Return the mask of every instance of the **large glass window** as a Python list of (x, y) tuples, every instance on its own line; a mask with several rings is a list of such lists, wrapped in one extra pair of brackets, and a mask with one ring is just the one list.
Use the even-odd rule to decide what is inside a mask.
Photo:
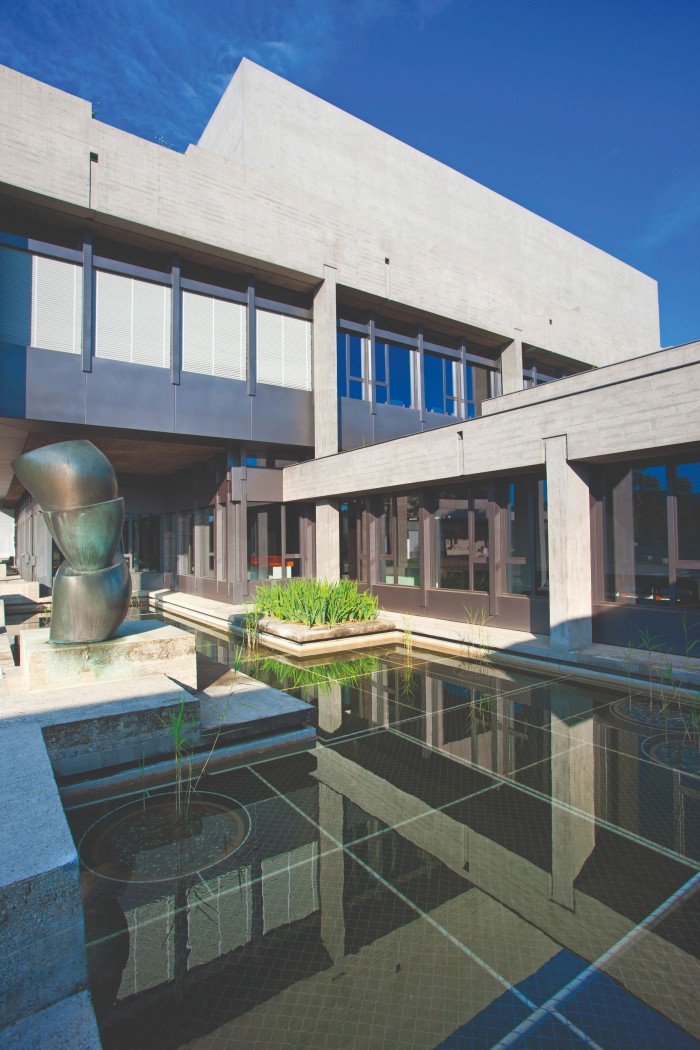
[(426, 411), (455, 416), (461, 415), (460, 402), (460, 385), (459, 381), (460, 363), (457, 359), (444, 357), (437, 354), (426, 351), (424, 355), (424, 398)]
[(216, 551), (215, 536), (215, 510), (214, 506), (199, 508), (197, 512), (197, 527), (199, 547), (199, 573), (202, 577), (211, 578), (215, 577), (215, 555)]
[(384, 496), (378, 523), (379, 555), (379, 583), (403, 586), (419, 586), (421, 553), (420, 534), (420, 498), (415, 494)]
[(416, 352), (404, 346), (377, 340), (374, 345), (374, 377), (375, 399), (378, 404), (388, 404), (404, 407), (411, 407), (414, 403), (414, 381)]
[(257, 506), (249, 504), (247, 509), (248, 561), (248, 580), (280, 579), (283, 577), (281, 535), (281, 506), (277, 504), (268, 504)]
[(359, 400), (365, 399), (366, 395), (365, 379), (366, 375), (365, 352), (365, 341), (363, 337), (338, 330), (337, 337), (337, 355), (338, 395)]
[(194, 575), (195, 569), (194, 559), (195, 551), (194, 511), (189, 510), (178, 512), (178, 536), (177, 571), (179, 575)]
[(549, 591), (548, 574), (548, 556), (547, 485), (545, 480), (526, 476), (506, 481), (502, 500), (504, 523), (504, 564), (505, 568), (504, 591), (511, 594), (534, 596), (547, 596)]
[(479, 487), (456, 486), (449, 489), (439, 490), (436, 496), (437, 503), (434, 519), (433, 587), (437, 588), (489, 592), (489, 515), (487, 494)]
[(654, 604), (658, 607), (700, 607), (700, 462), (688, 462), (641, 465), (624, 464), (607, 467), (604, 474), (603, 516), (604, 600), (622, 604)]

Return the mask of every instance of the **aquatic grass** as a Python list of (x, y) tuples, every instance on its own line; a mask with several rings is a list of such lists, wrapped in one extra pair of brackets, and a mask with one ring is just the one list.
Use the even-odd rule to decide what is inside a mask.
[[(179, 818), (182, 814), (183, 804), (183, 765), (189, 761), (192, 746), (188, 735), (194, 726), (189, 717), (186, 709), (188, 701), (183, 696), (176, 707), (169, 709), (165, 717), (158, 716), (161, 723), (171, 736), (173, 743), (173, 753), (175, 768), (175, 801), (176, 813)], [(191, 763), (190, 765), (190, 780), (191, 778)]]
[(285, 622), (300, 623), (308, 627), (321, 626), (337, 626), (345, 623), (373, 621), (378, 611), (378, 599), (367, 591), (359, 591), (356, 581), (348, 580), (333, 581), (299, 578), (259, 589), (252, 604), (255, 617), (268, 616)]
[(283, 689), (318, 688), (321, 693), (336, 682), (341, 682), (345, 685), (354, 686), (361, 684), (362, 680), (379, 669), (378, 657), (370, 656), (352, 660), (341, 660), (310, 667), (295, 666), (281, 662), (273, 657), (259, 658), (246, 669), (254, 674), (264, 674), (274, 679), (277, 685)]

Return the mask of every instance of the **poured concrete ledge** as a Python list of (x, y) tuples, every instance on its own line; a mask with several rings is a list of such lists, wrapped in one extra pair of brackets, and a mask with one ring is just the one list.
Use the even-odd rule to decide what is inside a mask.
[(201, 727), (203, 731), (225, 730), (227, 739), (241, 739), (302, 727), (313, 727), (316, 723), (316, 709), (313, 705), (297, 699), (273, 687), (268, 686), (239, 672), (230, 671), (199, 694)]
[[(65, 817), (40, 727), (32, 724), (0, 729), (0, 747), (3, 755), (0, 806), (4, 842), (0, 855), (0, 927), (2, 931), (0, 977), (0, 1045), (5, 1045), (2, 1030), (86, 988), (87, 978), (83, 914), (77, 854)], [(57, 1045), (47, 1039), (42, 1046)]]
[(38, 603), (40, 599), (39, 586), (38, 582), (27, 581), (19, 576), (11, 576), (0, 579), (0, 599), (12, 603), (24, 604), (28, 601)]
[(55, 645), (49, 642), (49, 628), (20, 632), (20, 665), (23, 671), (26, 688), (31, 692), (102, 681), (133, 680), (144, 675), (163, 673), (196, 692), (197, 687), (195, 642), (194, 637), (174, 626), (164, 625), (158, 620), (124, 621), (114, 638), (107, 641), (89, 644), (81, 643)]
[(364, 639), (368, 636), (379, 634), (385, 634), (394, 629), (388, 624), (378, 620), (356, 623), (346, 623), (333, 626), (320, 626), (308, 627), (302, 624), (285, 622), (269, 617), (262, 617), (259, 621), (259, 628), (262, 633), (286, 640), (302, 646), (323, 641), (332, 641), (346, 639), (352, 639), (354, 644), (358, 638)]
[(0, 1033), (0, 1050), (84, 1050), (101, 1050), (102, 1045), (89, 993), (84, 990), (26, 1018)]

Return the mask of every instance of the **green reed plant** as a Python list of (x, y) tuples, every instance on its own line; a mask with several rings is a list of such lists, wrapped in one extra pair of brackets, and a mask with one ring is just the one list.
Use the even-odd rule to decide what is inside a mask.
[(175, 772), (175, 799), (176, 815), (181, 818), (183, 810), (183, 791), (184, 767), (189, 762), (192, 746), (188, 735), (193, 728), (187, 712), (187, 701), (183, 696), (176, 707), (169, 709), (165, 717), (159, 717), (159, 721), (172, 737), (173, 745)]
[(319, 626), (336, 626), (340, 624), (354, 622), (367, 622), (375, 619), (378, 611), (378, 599), (366, 591), (359, 591), (355, 581), (347, 580), (334, 581), (299, 578), (275, 584), (268, 588), (259, 588), (253, 603), (255, 617), (268, 616), (287, 622), (300, 623), (308, 627)]

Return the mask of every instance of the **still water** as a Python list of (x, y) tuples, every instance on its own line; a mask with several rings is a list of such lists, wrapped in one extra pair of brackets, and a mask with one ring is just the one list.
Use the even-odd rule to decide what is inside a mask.
[(388, 649), (345, 654), (339, 661), (292, 666), (268, 653), (244, 651), (233, 641), (197, 632), (197, 645), (213, 675), (233, 665), (318, 706), (319, 741), (309, 750), (232, 769), (221, 768), (181, 785), (181, 792), (144, 787), (132, 796), (79, 804), (66, 812), (81, 858), (92, 995), (105, 1048), (305, 1048), (700, 1047), (700, 780), (690, 763), (674, 766), (674, 747), (649, 749), (649, 727), (619, 715), (624, 701), (633, 711), (637, 698), (620, 691), (588, 687), (567, 676), (544, 678), (500, 666)]

